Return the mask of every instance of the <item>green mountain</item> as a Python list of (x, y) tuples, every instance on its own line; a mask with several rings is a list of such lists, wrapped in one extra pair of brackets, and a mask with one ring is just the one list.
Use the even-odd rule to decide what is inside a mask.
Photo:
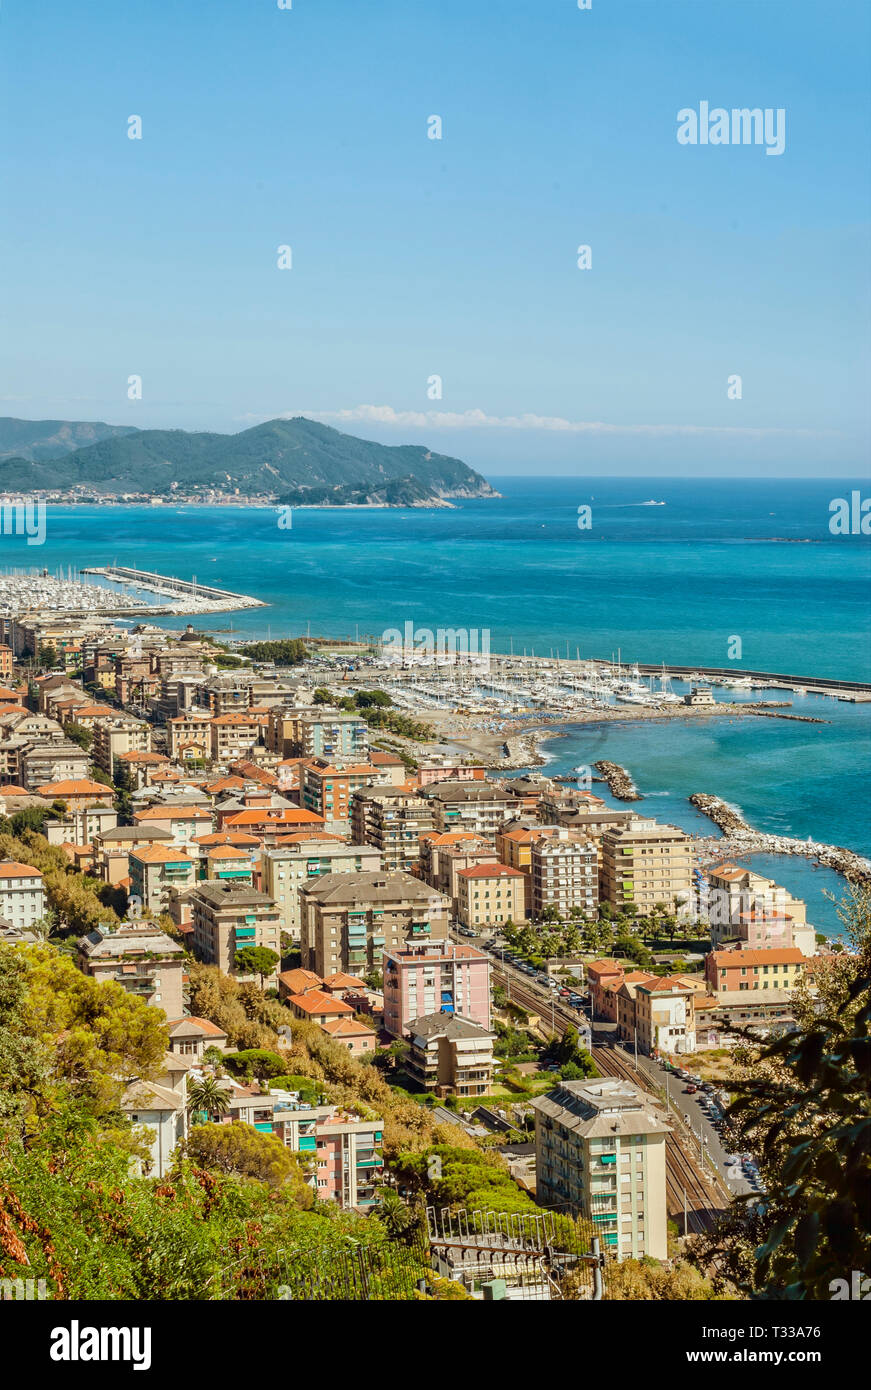
[(87, 422), (55, 420), (34, 421), (0, 416), (0, 460), (9, 457), (34, 461), (50, 460), (111, 437), (128, 435), (135, 432), (134, 427), (114, 426), (101, 422)]
[(106, 494), (199, 495), (210, 490), (245, 496), (265, 496), (297, 505), (378, 502), (388, 505), (437, 505), (441, 498), (498, 496), (482, 476), (457, 459), (437, 454), (420, 445), (387, 446), (351, 436), (303, 417), (273, 420), (234, 435), (176, 430), (143, 430), (111, 436), (47, 461), (22, 456), (0, 459), (0, 491), (85, 491)]

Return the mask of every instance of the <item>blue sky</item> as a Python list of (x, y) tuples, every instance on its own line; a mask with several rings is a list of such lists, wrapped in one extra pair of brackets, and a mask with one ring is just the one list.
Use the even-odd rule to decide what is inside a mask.
[[(297, 0), (284, 12), (274, 0), (6, 1), (0, 15), (3, 337), (0, 413), (232, 431), (282, 413), (308, 413), (372, 439), (426, 443), (490, 473), (863, 475), (869, 456), (869, 4), (858, 0), (595, 0), (586, 12), (573, 0)], [(778, 158), (758, 146), (684, 147), (676, 141), (678, 110), (713, 105), (786, 109), (786, 150)], [(127, 401), (129, 375), (142, 375), (143, 400)], [(577, 269), (576, 247), (592, 246), (592, 269)], [(277, 269), (277, 247), (292, 246), (293, 269)], [(442, 141), (427, 139), (427, 117), (442, 117)], [(143, 140), (127, 139), (128, 116), (142, 117)], [(742, 376), (742, 400), (727, 399), (729, 375)], [(428, 399), (427, 380), (442, 377), (442, 400)]]

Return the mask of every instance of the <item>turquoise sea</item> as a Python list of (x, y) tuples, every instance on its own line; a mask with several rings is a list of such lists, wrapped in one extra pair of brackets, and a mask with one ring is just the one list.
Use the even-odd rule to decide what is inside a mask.
[[(855, 480), (492, 478), (500, 499), (461, 502), (446, 510), (294, 510), (291, 529), (279, 529), (273, 509), (153, 507), (61, 507), (48, 509), (46, 544), (38, 549), (13, 536), (0, 536), (0, 567), (76, 568), (115, 560), (256, 595), (270, 607), (205, 618), (197, 625), (247, 635), (377, 635), (411, 620), (416, 626), (489, 629), (491, 649), (575, 654), (690, 665), (716, 665), (871, 681), (871, 537), (830, 534), (830, 501), (858, 490)], [(684, 799), (693, 791), (712, 791), (741, 806), (751, 824), (871, 852), (866, 775), (871, 707), (801, 696), (793, 708), (832, 720), (823, 726), (764, 720), (646, 723), (587, 727), (551, 744), (555, 771), (606, 756), (629, 767), (649, 799), (639, 809), (690, 828), (697, 818)], [(779, 876), (791, 888), (797, 875), (818, 898), (820, 885), (839, 885), (836, 876), (787, 859)], [(811, 919), (834, 930), (837, 919), (824, 903)], [(591, 530), (578, 529), (578, 507), (591, 507)]]

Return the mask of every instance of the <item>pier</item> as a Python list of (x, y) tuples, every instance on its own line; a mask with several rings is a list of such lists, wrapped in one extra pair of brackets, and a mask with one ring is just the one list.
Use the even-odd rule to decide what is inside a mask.
[(190, 581), (139, 569), (133, 566), (106, 565), (83, 568), (79, 573), (99, 576), (115, 583), (131, 586), (166, 597), (182, 601), (171, 606), (168, 611), (175, 613), (192, 613), (234, 611), (239, 609), (267, 606), (264, 602), (251, 596), (199, 583), (194, 575)]

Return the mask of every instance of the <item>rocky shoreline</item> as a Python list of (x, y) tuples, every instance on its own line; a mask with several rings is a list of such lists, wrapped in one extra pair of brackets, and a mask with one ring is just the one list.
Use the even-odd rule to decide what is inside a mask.
[(599, 760), (593, 765), (599, 773), (613, 795), (617, 798), (624, 801), (638, 801), (642, 798), (628, 771), (619, 765), (607, 760)]
[(827, 845), (810, 839), (804, 840), (757, 831), (747, 824), (733, 807), (714, 795), (696, 793), (689, 797), (689, 802), (710, 818), (723, 833), (724, 838), (717, 846), (718, 855), (727, 854), (736, 856), (757, 852), (796, 855), (812, 859), (841, 873), (848, 881), (871, 887), (871, 861), (844, 847)]

